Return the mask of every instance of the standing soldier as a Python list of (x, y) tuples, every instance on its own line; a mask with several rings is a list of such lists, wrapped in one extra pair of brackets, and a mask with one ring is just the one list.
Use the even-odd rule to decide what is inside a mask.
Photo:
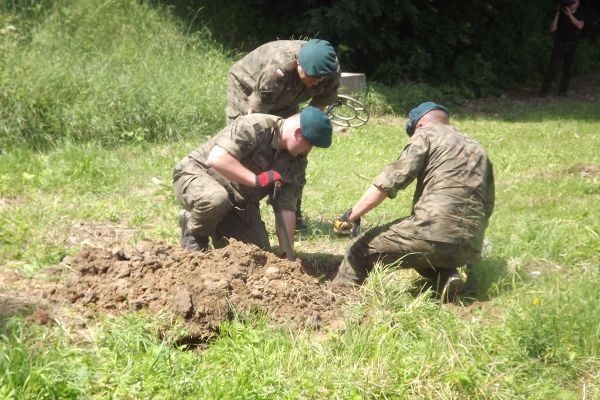
[(328, 148), (331, 143), (332, 127), (327, 115), (317, 108), (310, 106), (286, 119), (266, 114), (245, 115), (228, 125), (212, 138), (180, 161), (173, 171), (173, 186), (177, 200), (184, 209), (179, 213), (179, 223), (182, 231), (181, 240), (182, 247), (191, 251), (207, 250), (211, 236), (215, 248), (224, 246), (227, 239), (232, 238), (255, 245), (266, 250), (270, 249), (269, 239), (260, 214), (259, 201), (273, 191), (273, 185), (277, 180), (282, 184), (278, 198), (278, 203), (285, 226), (276, 226), (281, 250), (285, 242), (282, 229), (286, 228), (289, 241), (293, 246), (296, 198), (301, 175), (305, 174), (306, 158), (313, 146)]
[[(226, 114), (229, 124), (239, 116), (255, 113), (264, 113), (286, 118), (298, 112), (300, 104), (310, 100), (309, 105), (324, 109), (336, 101), (341, 74), (339, 63), (334, 49), (328, 41), (317, 39), (307, 41), (297, 40), (280, 40), (264, 44), (248, 54), (230, 68), (228, 75), (228, 88)], [(306, 228), (301, 213), (301, 198), (305, 180), (304, 175), (301, 179), (297, 200), (296, 212), (297, 218), (296, 225), (298, 229)]]
[(350, 234), (359, 225), (362, 216), (380, 204), (386, 197), (394, 198), (398, 190), (406, 188), (413, 180), (417, 180), (411, 215), (367, 231), (348, 246), (335, 281), (342, 284), (362, 284), (377, 260), (387, 264), (399, 261), (402, 267), (411, 267), (430, 280), (439, 294), (448, 293), (448, 297), (453, 297), (461, 288), (463, 282), (456, 268), (480, 261), (485, 230), (494, 208), (495, 196), (493, 169), (485, 150), (480, 144), (464, 135), (449, 124), (449, 113), (444, 107), (432, 102), (425, 102), (410, 111), (406, 130), (411, 139), (397, 160), (387, 165), (358, 202), (334, 222), (336, 232)]

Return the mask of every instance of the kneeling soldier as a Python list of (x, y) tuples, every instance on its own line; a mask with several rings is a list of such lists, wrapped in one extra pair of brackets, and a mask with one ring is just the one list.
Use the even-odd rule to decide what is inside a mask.
[(481, 254), (485, 231), (494, 208), (495, 197), (493, 168), (484, 148), (480, 144), (464, 135), (449, 123), (449, 114), (445, 107), (427, 101), (410, 111), (406, 131), (411, 139), (397, 160), (387, 165), (358, 202), (335, 222), (334, 229), (339, 233), (355, 232), (362, 216), (377, 206), (387, 197), (394, 198), (398, 190), (406, 188), (413, 180), (417, 180), (411, 215), (397, 219), (385, 225), (373, 228), (361, 235), (348, 246), (335, 281), (339, 283), (362, 284), (369, 272), (377, 261), (389, 264), (399, 261), (402, 267), (412, 267), (425, 277), (431, 280), (439, 294), (448, 293), (449, 298), (454, 296), (461, 288), (463, 282), (456, 267), (478, 262)]

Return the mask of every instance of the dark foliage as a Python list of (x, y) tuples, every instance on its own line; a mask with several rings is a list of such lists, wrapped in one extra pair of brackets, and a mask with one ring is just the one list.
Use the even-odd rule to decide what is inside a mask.
[[(528, 2), (513, 0), (498, 0), (493, 2), (470, 0), (282, 0), (275, 2), (264, 0), (234, 0), (226, 2), (211, 0), (172, 0), (169, 4), (173, 5), (176, 13), (190, 21), (190, 29), (206, 23), (217, 39), (230, 48), (239, 51), (247, 51), (266, 41), (291, 38), (316, 37), (327, 39), (336, 46), (344, 71), (363, 71), (373, 80), (386, 84), (408, 81), (425, 82), (435, 84), (446, 83), (465, 87), (480, 95), (501, 88), (537, 80), (546, 65), (552, 41), (548, 28), (555, 8), (554, 1)], [(588, 17), (584, 38), (586, 48), (577, 68), (581, 71), (588, 71), (598, 66), (600, 2), (593, 0), (582, 0), (582, 5)]]

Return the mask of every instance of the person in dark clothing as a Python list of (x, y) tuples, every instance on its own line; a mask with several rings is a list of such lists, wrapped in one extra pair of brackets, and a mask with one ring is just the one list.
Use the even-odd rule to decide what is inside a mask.
[(551, 24), (550, 31), (555, 35), (553, 48), (550, 62), (540, 92), (540, 96), (545, 97), (548, 95), (559, 64), (562, 59), (563, 62), (563, 71), (559, 86), (559, 96), (566, 96), (570, 81), (571, 74), (574, 66), (576, 45), (584, 25), (584, 18), (583, 13), (579, 8), (580, 0), (560, 0), (557, 6), (556, 12)]

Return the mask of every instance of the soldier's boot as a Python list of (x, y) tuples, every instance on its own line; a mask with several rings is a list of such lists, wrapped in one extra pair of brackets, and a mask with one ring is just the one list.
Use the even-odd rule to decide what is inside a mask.
[(297, 214), (296, 220), (296, 224), (295, 229), (299, 231), (308, 229), (308, 226), (302, 217), (301, 214)]
[(436, 292), (441, 300), (444, 302), (454, 302), (463, 289), (464, 283), (462, 277), (455, 267), (451, 269), (443, 269), (439, 272), (436, 284)]
[(297, 231), (300, 230), (306, 230), (308, 227), (302, 216), (301, 205), (301, 199), (298, 199), (296, 211), (296, 224), (295, 228)]
[(461, 290), (460, 295), (471, 298), (476, 298), (478, 292), (476, 283), (476, 279), (474, 275), (472, 266), (468, 264), (465, 269), (466, 275), (466, 280)]
[(179, 225), (181, 229), (181, 236), (180, 243), (181, 247), (189, 251), (206, 251), (208, 248), (208, 237), (203, 237), (192, 234), (188, 227), (188, 221), (191, 215), (189, 211), (181, 210), (178, 215)]

